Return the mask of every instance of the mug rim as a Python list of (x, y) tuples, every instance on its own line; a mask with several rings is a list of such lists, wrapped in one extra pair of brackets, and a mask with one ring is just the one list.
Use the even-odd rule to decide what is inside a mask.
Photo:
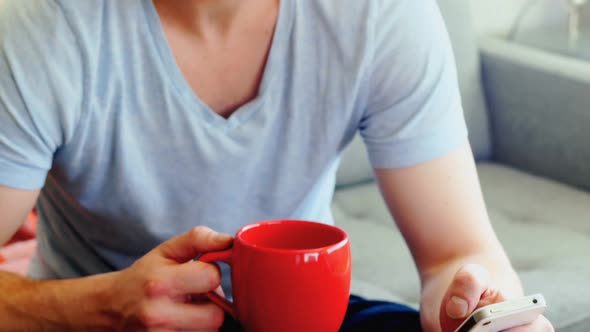
[[(235, 238), (241, 245), (259, 251), (278, 253), (286, 254), (320, 252), (326, 251), (330, 252), (338, 250), (345, 246), (349, 243), (349, 235), (343, 230), (336, 226), (315, 221), (295, 219), (276, 219), (272, 220), (265, 220), (246, 225), (239, 229)], [(338, 233), (341, 235), (341, 240), (338, 241), (326, 246), (303, 249), (289, 249), (266, 247), (250, 243), (243, 238), (244, 233), (252, 229), (273, 224), (309, 224), (313, 226), (317, 226), (326, 228)]]

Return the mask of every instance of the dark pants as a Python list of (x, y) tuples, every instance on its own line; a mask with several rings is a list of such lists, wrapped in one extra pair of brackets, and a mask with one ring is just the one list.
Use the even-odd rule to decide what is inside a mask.
[[(420, 323), (419, 313), (415, 310), (406, 306), (398, 304), (380, 301), (369, 301), (353, 295), (350, 299), (346, 316), (340, 332), (407, 332), (422, 331)], [(227, 318), (220, 332), (241, 332), (242, 330), (237, 322), (231, 318)]]

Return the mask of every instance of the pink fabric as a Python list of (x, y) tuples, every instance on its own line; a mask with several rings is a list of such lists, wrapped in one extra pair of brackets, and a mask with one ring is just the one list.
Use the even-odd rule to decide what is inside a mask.
[(0, 271), (6, 271), (24, 275), (27, 273), (31, 259), (36, 249), (37, 243), (36, 238), (36, 232), (37, 216), (34, 210), (29, 216), (27, 220), (6, 245), (0, 248)]
[(0, 271), (7, 271), (23, 275), (27, 273), (32, 256), (36, 250), (37, 242), (35, 238), (30, 240), (16, 242), (7, 246), (0, 248), (0, 257), (2, 257), (5, 262), (0, 263)]

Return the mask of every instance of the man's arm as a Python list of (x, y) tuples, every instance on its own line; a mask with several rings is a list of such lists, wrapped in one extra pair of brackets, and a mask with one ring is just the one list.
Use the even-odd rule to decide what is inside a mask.
[[(205, 293), (216, 289), (220, 283), (219, 271), (213, 265), (191, 260), (202, 252), (220, 250), (229, 246), (232, 240), (230, 236), (219, 234), (203, 227), (198, 227), (164, 243), (137, 261), (129, 268), (121, 271), (82, 278), (62, 280), (33, 280), (6, 272), (0, 273), (0, 331), (132, 331), (156, 329), (163, 330), (215, 330), (222, 324), (224, 315), (221, 308), (211, 303), (187, 303), (187, 295)], [(0, 186), (0, 243), (5, 243), (22, 224), (37, 198), (40, 191), (23, 191)]]
[(115, 329), (120, 318), (107, 311), (112, 305), (109, 298), (115, 285), (114, 274), (101, 275), (85, 278), (57, 281), (37, 281), (29, 279), (7, 272), (0, 272), (0, 291), (3, 295), (0, 299), (0, 331), (42, 331), (97, 330), (101, 331)]
[[(0, 299), (0, 331), (28, 330), (60, 328), (66, 320), (73, 320), (68, 315), (76, 311), (81, 312), (80, 316), (89, 317), (96, 312), (101, 312), (92, 307), (94, 301), (84, 301), (80, 297), (81, 293), (86, 295), (88, 299), (95, 297), (88, 290), (92, 290), (96, 295), (106, 294), (104, 287), (112, 286), (105, 276), (63, 282), (47, 281), (34, 281), (8, 272), (0, 272), (0, 291), (3, 295)], [(6, 243), (26, 219), (39, 195), (39, 190), (21, 190), (0, 186), (0, 245)], [(97, 326), (112, 326), (107, 316), (102, 318), (102, 322), (97, 322)], [(72, 310), (58, 303), (64, 301), (76, 306), (79, 310)]]
[[(399, 169), (377, 169), (376, 173), (382, 193), (412, 253), (420, 274), (422, 286), (421, 317), (425, 331), (440, 331), (441, 322), (446, 332), (458, 325), (462, 319), (479, 306), (522, 295), (521, 284), (491, 226), (481, 191), (475, 165), (470, 147), (466, 145), (446, 156), (420, 165)], [(551, 325), (542, 318), (542, 324)]]

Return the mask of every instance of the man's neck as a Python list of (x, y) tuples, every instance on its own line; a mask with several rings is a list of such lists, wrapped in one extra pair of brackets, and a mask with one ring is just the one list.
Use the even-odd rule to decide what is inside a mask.
[(160, 0), (153, 0), (156, 7), (161, 18), (173, 24), (178, 28), (195, 34), (204, 38), (212, 33), (215, 34), (226, 34), (237, 22), (254, 17), (256, 13), (264, 12), (269, 6), (278, 3), (278, 0), (184, 0), (180, 1)]

